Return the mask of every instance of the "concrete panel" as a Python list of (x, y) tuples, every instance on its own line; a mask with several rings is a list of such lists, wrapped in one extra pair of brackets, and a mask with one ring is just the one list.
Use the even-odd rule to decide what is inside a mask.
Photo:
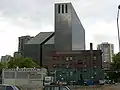
[[(59, 5), (61, 6), (64, 5), (66, 4), (59, 4), (55, 4), (55, 47), (57, 51), (70, 51), (72, 48), (72, 43), (71, 38), (72, 40), (72, 35), (71, 20), (71, 4), (69, 3), (67, 4), (68, 6), (68, 13), (62, 13), (62, 10), (59, 14), (58, 11), (58, 9)], [(63, 7), (59, 7), (61, 8)]]
[(77, 15), (73, 7), (72, 10), (72, 50), (85, 50), (85, 31), (80, 21), (80, 20)]

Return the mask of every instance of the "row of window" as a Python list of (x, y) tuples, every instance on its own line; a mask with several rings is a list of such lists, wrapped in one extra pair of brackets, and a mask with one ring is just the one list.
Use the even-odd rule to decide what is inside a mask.
[[(68, 13), (68, 8), (67, 4), (61, 4), (63, 5), (59, 4), (58, 7), (58, 13)], [(62, 7), (61, 8), (61, 6), (62, 6)]]
[[(73, 67), (71, 66), (82, 67), (87, 68), (87, 65), (86, 64), (82, 65), (84, 64), (80, 65), (78, 64), (74, 65), (72, 64), (66, 65), (68, 64), (54, 64), (53, 67)], [(96, 69), (97, 66), (96, 65), (92, 65), (93, 69)]]
[[(78, 59), (74, 56), (69, 56), (61, 57), (55, 56), (54, 55), (53, 60), (59, 60), (61, 58), (65, 59), (67, 61), (71, 60), (75, 60)], [(95, 61), (96, 60), (96, 56), (95, 55), (92, 59)], [(86, 58), (88, 57), (84, 57), (84, 60), (88, 59)], [(80, 61), (84, 61), (82, 60), (77, 60)], [(79, 57), (78, 56), (78, 58), (79, 58)]]
[(66, 61), (73, 60), (76, 58), (74, 57), (55, 57), (54, 55), (53, 60), (59, 60), (61, 58), (65, 59)]

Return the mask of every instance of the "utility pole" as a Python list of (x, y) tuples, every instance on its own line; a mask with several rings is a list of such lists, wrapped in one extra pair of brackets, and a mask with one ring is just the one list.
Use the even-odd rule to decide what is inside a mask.
[(117, 25), (118, 37), (119, 49), (119, 53), (120, 51), (120, 40), (119, 27), (119, 15), (120, 5), (118, 6), (117, 19)]

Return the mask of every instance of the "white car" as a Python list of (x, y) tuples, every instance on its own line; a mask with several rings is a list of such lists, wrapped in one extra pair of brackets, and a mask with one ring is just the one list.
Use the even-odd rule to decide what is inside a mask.
[(19, 90), (16, 86), (3, 84), (0, 84), (0, 90)]

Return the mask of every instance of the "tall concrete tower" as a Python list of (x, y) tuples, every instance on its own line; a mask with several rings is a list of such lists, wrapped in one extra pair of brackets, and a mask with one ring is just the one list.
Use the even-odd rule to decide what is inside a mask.
[(114, 45), (107, 42), (103, 42), (102, 44), (98, 44), (97, 48), (98, 50), (102, 50), (102, 65), (104, 69), (109, 69), (110, 67), (110, 63), (112, 62), (112, 58), (114, 53)]
[(80, 21), (80, 20), (77, 15), (71, 3), (59, 3), (55, 4), (55, 47), (57, 51), (65, 51), (80, 50), (85, 50), (85, 31)]

